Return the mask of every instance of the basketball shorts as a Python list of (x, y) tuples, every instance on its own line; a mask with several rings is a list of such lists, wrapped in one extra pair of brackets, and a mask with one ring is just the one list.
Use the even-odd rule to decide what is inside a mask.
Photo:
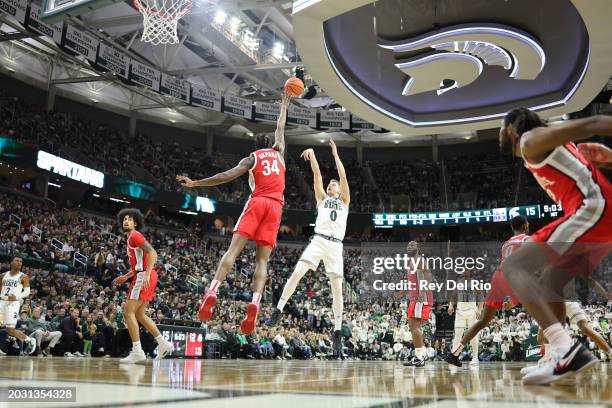
[(10, 301), (0, 300), (0, 324), (8, 328), (15, 328), (17, 322), (19, 318), (19, 314), (21, 305), (19, 301)]
[(158, 279), (157, 272), (154, 270), (152, 270), (150, 275), (148, 288), (145, 290), (143, 287), (143, 283), (145, 272), (138, 272), (134, 279), (132, 281), (127, 299), (128, 300), (133, 300), (144, 301), (149, 302), (153, 300)]
[(237, 222), (233, 232), (256, 242), (257, 245), (275, 248), (276, 244), (278, 232), (280, 226), (282, 214), (282, 203), (276, 200), (265, 197), (252, 197), (246, 203), (244, 209)]
[(408, 319), (421, 319), (426, 321), (429, 320), (430, 314), (432, 308), (432, 304), (427, 304), (420, 302), (410, 301), (408, 309)]
[(335, 242), (327, 240), (325, 238), (314, 236), (301, 256), (300, 261), (308, 263), (314, 271), (322, 260), (325, 268), (325, 270), (327, 275), (343, 276), (343, 244), (340, 242)]
[(491, 288), (484, 303), (485, 305), (493, 308), (499, 310), (503, 308), (504, 301), (509, 296), (512, 308), (520, 303), (520, 302), (509, 285), (501, 269), (497, 269), (494, 273), (491, 279)]
[(562, 217), (544, 226), (533, 235), (527, 243), (531, 241), (542, 244), (543, 250), (546, 254), (552, 267), (565, 271), (572, 276), (590, 276), (609, 253), (612, 249), (612, 206), (607, 204), (609, 200), (604, 201), (587, 198), (577, 210), (569, 211)]
[(470, 308), (468, 309), (457, 309), (455, 312), (455, 322), (454, 326), (456, 329), (459, 328), (466, 329), (473, 325), (476, 322), (477, 308)]
[(566, 315), (570, 320), (570, 325), (577, 325), (578, 322), (583, 321), (587, 321), (587, 317), (586, 314), (578, 302), (565, 302), (566, 310)]

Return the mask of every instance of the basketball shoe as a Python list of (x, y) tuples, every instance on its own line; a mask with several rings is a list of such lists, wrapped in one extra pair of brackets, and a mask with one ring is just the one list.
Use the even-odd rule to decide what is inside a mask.
[(242, 333), (246, 335), (250, 335), (255, 331), (257, 322), (257, 318), (259, 313), (259, 307), (254, 303), (250, 303), (247, 307), (247, 315), (245, 319), (241, 323), (240, 328)]
[(217, 301), (217, 295), (216, 291), (208, 290), (205, 295), (201, 306), (200, 307), (198, 315), (200, 321), (205, 321), (209, 320), (212, 316), (214, 307)]
[(132, 350), (128, 356), (120, 360), (120, 363), (125, 364), (137, 364), (146, 361), (146, 356), (143, 350), (141, 349), (139, 350)]
[(576, 374), (592, 366), (598, 362), (598, 359), (585, 348), (581, 343), (576, 341), (563, 356), (555, 350), (547, 350), (547, 355), (550, 354), (550, 358), (544, 363), (524, 376), (522, 382), (526, 385), (542, 385), (551, 383)]
[(282, 314), (282, 313), (279, 308), (275, 308), (271, 316), (265, 323), (268, 326), (276, 326), (278, 323)]
[(462, 363), (459, 359), (458, 357), (451, 353), (448, 353), (446, 357), (445, 356), (445, 361), (450, 364), (454, 365), (458, 367), (462, 367)]
[(172, 344), (163, 339), (162, 339), (158, 345), (158, 352), (156, 357), (154, 359), (158, 361), (163, 359), (166, 355), (168, 353), (173, 350), (172, 349)]
[(414, 356), (407, 362), (403, 363), (404, 366), (420, 367), (424, 367), (425, 363), (425, 359), (422, 359), (416, 356)]

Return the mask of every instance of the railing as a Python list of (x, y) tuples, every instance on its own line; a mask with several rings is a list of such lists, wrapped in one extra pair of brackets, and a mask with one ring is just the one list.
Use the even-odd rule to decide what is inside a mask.
[(22, 229), (21, 228), (22, 219), (16, 215), (14, 214), (10, 214), (9, 218), (9, 222), (10, 224), (14, 224), (18, 226), (18, 229)]
[(76, 266), (77, 263), (81, 264), (82, 266), (87, 267), (88, 261), (88, 257), (78, 251), (76, 251), (73, 258), (73, 266)]
[(39, 243), (42, 239), (42, 230), (35, 226), (32, 226), (31, 230), (32, 234), (38, 241)]
[(55, 238), (52, 238), (51, 245), (54, 248), (59, 251), (62, 251), (64, 246), (64, 243)]

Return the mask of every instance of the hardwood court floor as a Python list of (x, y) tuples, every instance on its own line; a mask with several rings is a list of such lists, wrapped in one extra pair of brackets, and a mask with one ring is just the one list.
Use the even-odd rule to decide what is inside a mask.
[(561, 385), (525, 387), (521, 385), (519, 371), (524, 363), (481, 363), (478, 369), (449, 367), (445, 362), (430, 362), (423, 368), (404, 367), (395, 362), (348, 361), (256, 361), (234, 360), (165, 360), (158, 364), (148, 360), (147, 365), (120, 365), (118, 359), (0, 357), (0, 388), (9, 386), (77, 386), (77, 403), (0, 403), (0, 406), (30, 407), (80, 406), (97, 406), (112, 407), (135, 406), (259, 408), (286, 407), (330, 408), (383, 406), (396, 407), (404, 406), (514, 408), (538, 406), (543, 407), (566, 407), (572, 405), (587, 407), (612, 406), (612, 364), (602, 363), (573, 380)]

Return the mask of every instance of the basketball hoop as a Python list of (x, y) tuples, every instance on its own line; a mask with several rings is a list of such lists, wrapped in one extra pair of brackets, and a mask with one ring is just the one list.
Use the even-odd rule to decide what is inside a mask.
[(141, 40), (154, 45), (167, 44), (177, 44), (179, 41), (177, 31), (178, 22), (181, 18), (190, 13), (192, 6), (192, 0), (134, 0), (134, 5), (140, 12), (143, 16), (143, 22), (144, 28)]

